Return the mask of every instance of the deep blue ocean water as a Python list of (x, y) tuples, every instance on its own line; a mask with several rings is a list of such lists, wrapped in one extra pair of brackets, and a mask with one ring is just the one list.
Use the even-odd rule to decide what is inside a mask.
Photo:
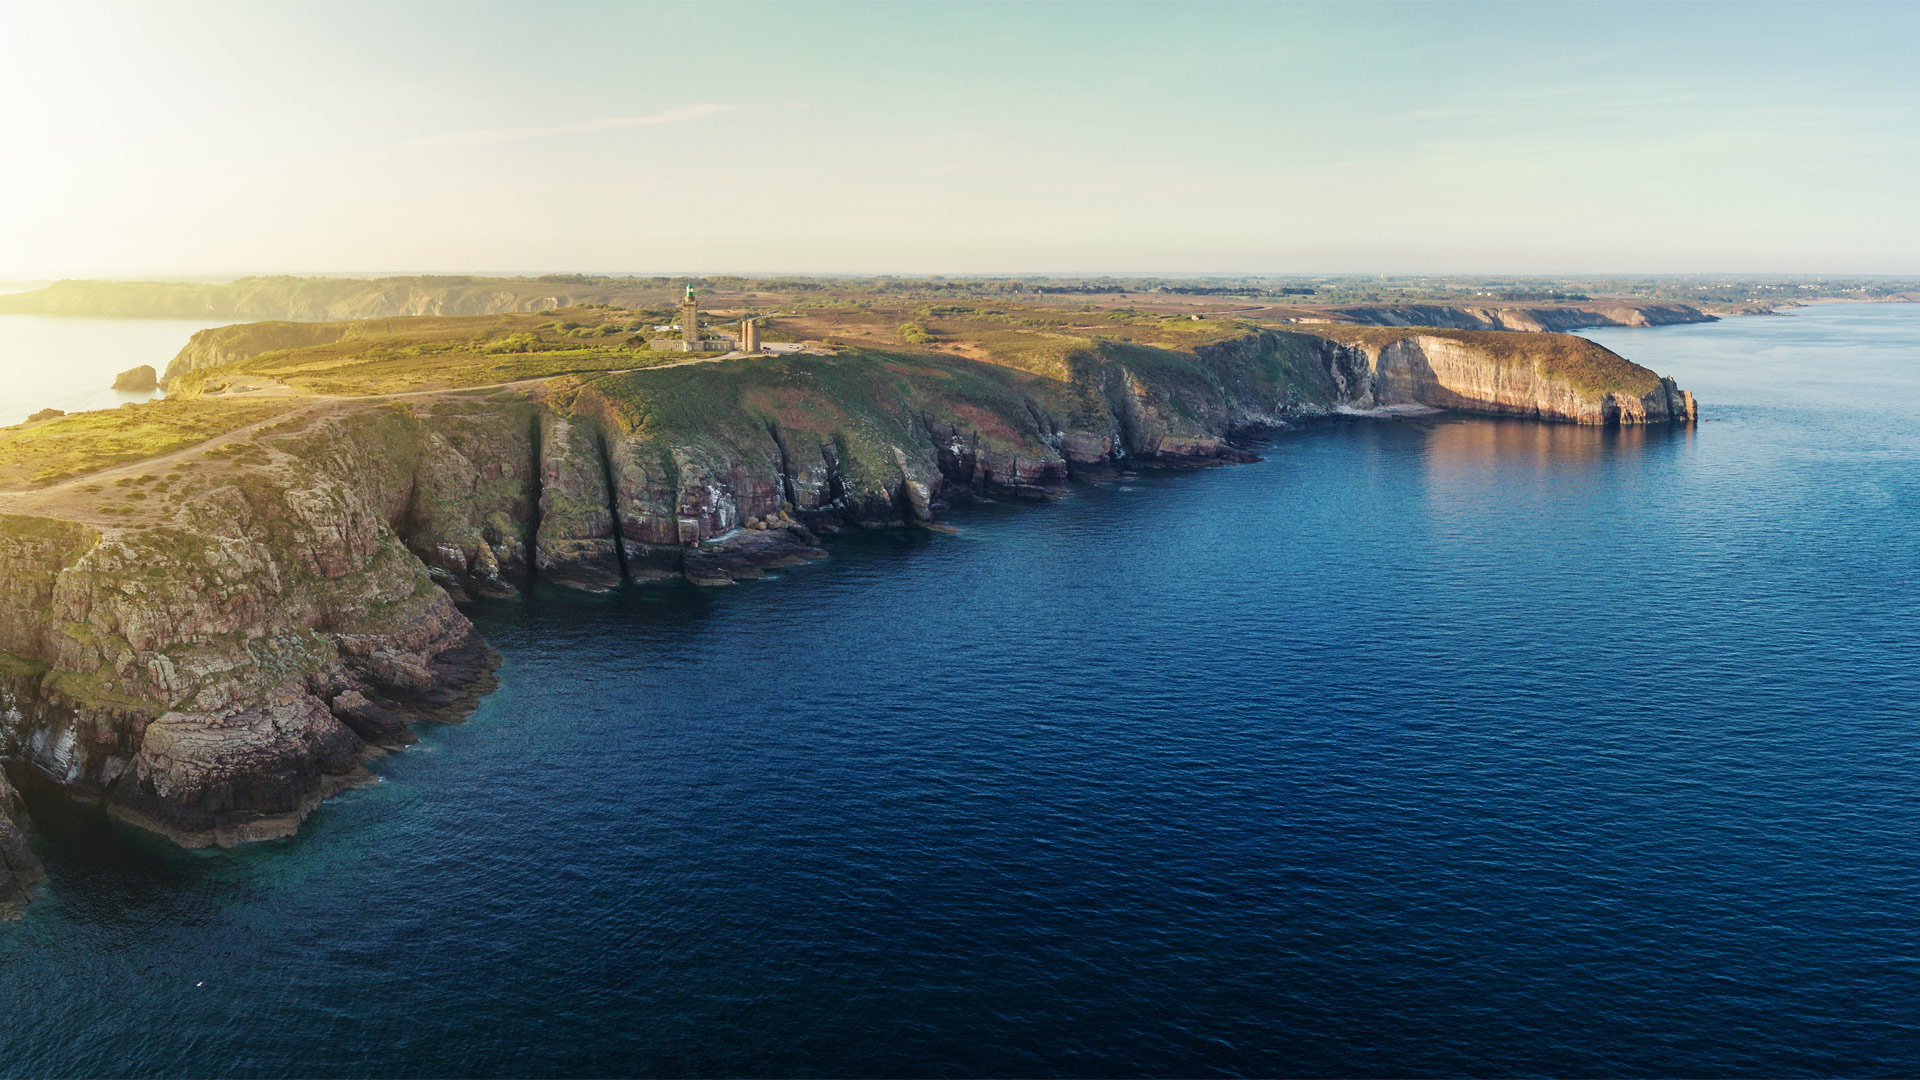
[(470, 609), (505, 658), (501, 686), (471, 719), (375, 765), (386, 781), (327, 803), (296, 840), (227, 853), (175, 853), (78, 815), (51, 815), (38, 844), (52, 879), (24, 922), (0, 927), (0, 1074), (385, 1075), (1435, 1075), (1852, 1075), (1920, 1073), (1920, 379), (1920, 307), (1855, 305), (1705, 325), (1591, 335), (1696, 391), (1707, 419), (1696, 428), (1610, 431), (1479, 420), (1340, 424), (1283, 436), (1254, 466), (1140, 476), (1047, 506), (993, 505), (955, 513), (956, 535), (874, 534), (836, 542), (833, 558), (730, 590), (652, 587), (601, 599), (554, 592)]

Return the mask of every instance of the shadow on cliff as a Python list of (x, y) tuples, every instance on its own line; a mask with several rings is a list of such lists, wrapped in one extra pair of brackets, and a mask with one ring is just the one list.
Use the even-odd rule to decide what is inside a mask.
[[(851, 529), (821, 538), (828, 558), (767, 571), (763, 576), (721, 586), (696, 585), (682, 577), (626, 582), (603, 592), (587, 592), (540, 578), (526, 580), (518, 596), (466, 600), (459, 606), (479, 623), (494, 620), (510, 620), (530, 602), (551, 612), (573, 610), (583, 613), (641, 613), (657, 623), (694, 622), (709, 617), (735, 590), (788, 581), (821, 572), (834, 572), (837, 557), (865, 564), (916, 557), (939, 540), (936, 530), (915, 526)], [(967, 500), (967, 508), (993, 509), (988, 500)], [(1028, 504), (1011, 501), (1009, 509), (1017, 512)]]
[(77, 802), (32, 769), (9, 770), (35, 824), (31, 843), (46, 869), (49, 881), (40, 888), (85, 920), (94, 909), (120, 922), (130, 910), (142, 911), (145, 918), (172, 923), (190, 918), (205, 907), (205, 874), (211, 863), (231, 857), (231, 851), (184, 849), (155, 835), (113, 820), (103, 807)]

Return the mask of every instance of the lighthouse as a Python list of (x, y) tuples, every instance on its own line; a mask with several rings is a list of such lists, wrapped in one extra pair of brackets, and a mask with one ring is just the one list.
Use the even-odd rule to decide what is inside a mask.
[(686, 351), (698, 351), (701, 344), (697, 306), (693, 287), (690, 282), (686, 287), (684, 299), (681, 305), (680, 321), (683, 341)]

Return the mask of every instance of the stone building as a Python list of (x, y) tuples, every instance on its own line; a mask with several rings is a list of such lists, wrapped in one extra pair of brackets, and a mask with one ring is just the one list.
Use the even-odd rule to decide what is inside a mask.
[(683, 341), (687, 347), (687, 351), (696, 351), (695, 347), (700, 344), (699, 319), (696, 298), (692, 285), (688, 283), (680, 309), (680, 323)]
[(704, 334), (701, 327), (696, 297), (693, 287), (689, 283), (679, 309), (678, 338), (658, 338), (653, 341), (653, 348), (662, 351), (697, 352), (730, 352), (736, 347), (734, 339), (724, 334), (716, 333), (710, 336)]

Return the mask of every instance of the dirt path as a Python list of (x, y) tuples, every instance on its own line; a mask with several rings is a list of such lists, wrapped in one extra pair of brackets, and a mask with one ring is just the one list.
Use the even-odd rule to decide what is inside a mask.
[[(249, 439), (265, 429), (298, 420), (308, 423), (345, 408), (380, 402), (450, 397), (502, 390), (532, 390), (563, 375), (551, 375), (484, 385), (360, 395), (312, 395), (280, 383), (241, 395), (231, 395), (235, 400), (295, 399), (307, 402), (289, 410), (172, 452), (92, 472), (40, 488), (0, 490), (0, 513), (29, 513), (66, 518), (107, 529), (127, 523), (90, 512), (85, 504), (98, 500), (83, 488), (143, 475), (206, 456), (219, 448)], [(600, 376), (683, 367), (746, 357), (732, 353), (720, 356), (694, 358), (643, 367), (591, 373)]]

